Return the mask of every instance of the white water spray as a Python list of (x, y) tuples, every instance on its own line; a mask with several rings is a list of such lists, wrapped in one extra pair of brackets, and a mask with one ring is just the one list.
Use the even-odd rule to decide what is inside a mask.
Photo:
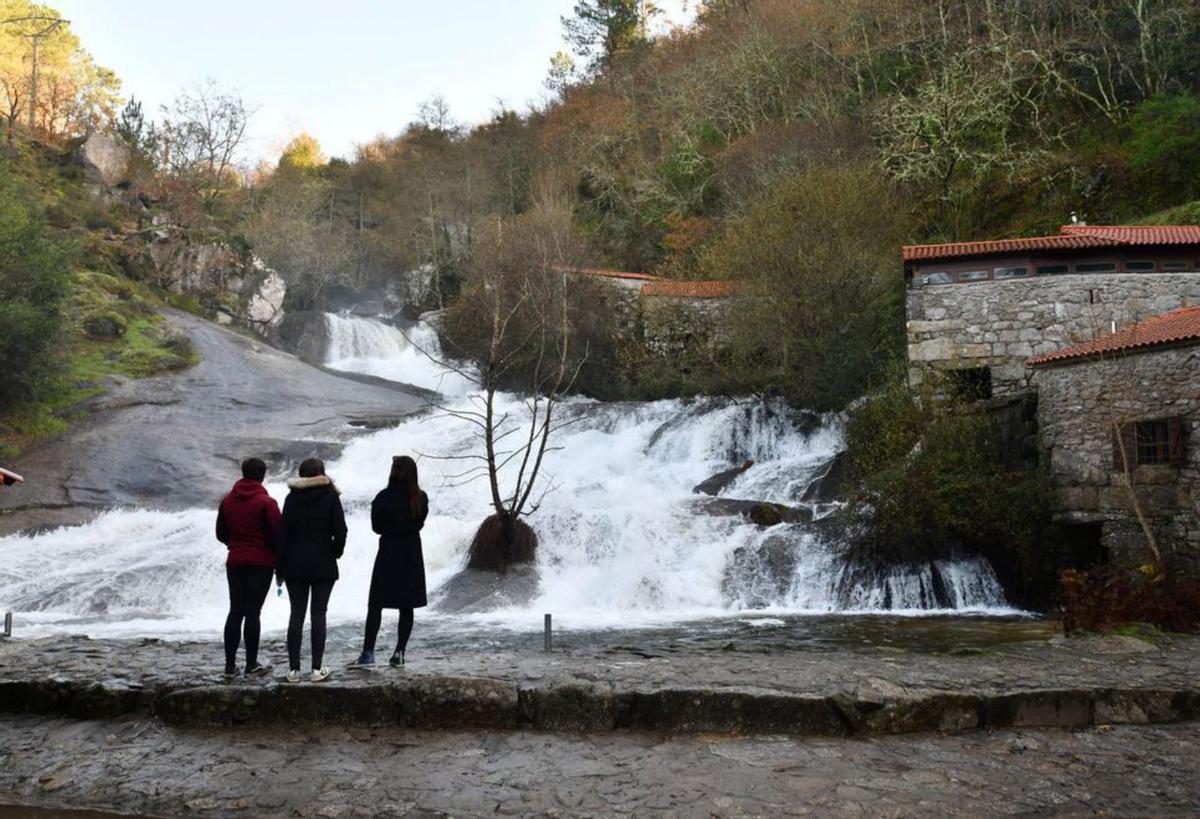
[[(539, 533), (539, 593), (527, 606), (462, 617), (466, 622), (526, 628), (548, 610), (564, 628), (657, 625), (705, 617), (847, 611), (929, 612), (948, 601), (954, 611), (1010, 613), (991, 567), (984, 560), (944, 561), (910, 571), (894, 571), (869, 583), (846, 581), (837, 535), (817, 524), (759, 528), (736, 518), (697, 513), (694, 485), (749, 458), (755, 465), (720, 492), (722, 497), (800, 505), (807, 485), (843, 444), (838, 422), (759, 402), (712, 400), (606, 403), (571, 398), (559, 409), (572, 423), (558, 433), (544, 470), (544, 485), (552, 489), (531, 522)], [(27, 537), (0, 538), (0, 606), (18, 611), (33, 633), (80, 631), (96, 634), (217, 635), (225, 614), (224, 548), (212, 537), (213, 509), (177, 513), (113, 510), (88, 525)], [(442, 458), (479, 451), (468, 424), (431, 409), (390, 428), (356, 439), (326, 468), (343, 493), (350, 535), (329, 612), (331, 624), (362, 622), (377, 538), (370, 531), (369, 504), (385, 481), (393, 454), (418, 456), (422, 482), (431, 497), (431, 515), (422, 536), (431, 598), (461, 568), (473, 530), (491, 512), (486, 480), (463, 484), (450, 476), (463, 470), (462, 462)], [(331, 316), (329, 365), (441, 390), (454, 402), (469, 402), (469, 381), (434, 364), (416, 346), (439, 357), (436, 334), (421, 324), (406, 336), (382, 321)], [(286, 625), (286, 603), (272, 594), (263, 612), (264, 628), (277, 631)], [(497, 408), (519, 420), (525, 408), (518, 396), (500, 395)], [(280, 502), (287, 488), (279, 481), (267, 486)]]

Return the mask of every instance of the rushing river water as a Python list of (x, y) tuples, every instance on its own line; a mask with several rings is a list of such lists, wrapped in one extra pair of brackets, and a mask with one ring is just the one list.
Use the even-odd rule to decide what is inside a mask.
[[(467, 629), (528, 629), (551, 611), (560, 627), (577, 629), (642, 628), (728, 617), (757, 618), (845, 612), (915, 614), (936, 610), (983, 614), (1011, 614), (990, 565), (980, 560), (953, 561), (853, 582), (843, 576), (842, 545), (821, 522), (764, 528), (696, 511), (695, 484), (748, 458), (756, 465), (723, 489), (720, 496), (799, 505), (812, 479), (843, 446), (839, 421), (760, 402), (713, 400), (607, 403), (572, 398), (560, 408), (569, 425), (558, 433), (545, 468), (546, 501), (531, 521), (540, 535), (538, 593), (525, 605), (442, 619)], [(99, 635), (213, 636), (225, 616), (224, 549), (213, 537), (214, 509), (180, 511), (112, 510), (88, 525), (26, 537), (0, 538), (0, 606), (17, 611), (24, 633), (84, 632)], [(330, 611), (331, 625), (361, 623), (375, 548), (369, 522), (369, 502), (385, 482), (393, 454), (416, 454), (432, 505), (423, 540), (431, 597), (461, 568), (472, 531), (489, 512), (486, 480), (465, 484), (450, 477), (465, 467), (452, 457), (479, 451), (470, 425), (432, 407), (398, 425), (356, 438), (326, 469), (342, 491), (350, 533)], [(446, 405), (472, 402), (470, 381), (435, 364), (418, 349), (437, 354), (437, 337), (424, 325), (405, 333), (379, 320), (330, 316), (330, 365), (441, 391)], [(272, 594), (264, 611), (264, 628), (277, 631), (286, 625), (286, 603)], [(502, 395), (500, 408), (518, 423), (525, 409), (518, 396)], [(267, 484), (281, 503), (286, 489), (282, 477)]]

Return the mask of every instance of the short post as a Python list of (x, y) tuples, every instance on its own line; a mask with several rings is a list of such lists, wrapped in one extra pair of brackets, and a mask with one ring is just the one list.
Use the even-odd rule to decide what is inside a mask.
[(4, 623), (3, 636), (8, 639), (12, 634), (12, 627), (13, 617), (12, 612), (6, 612), (4, 616)]
[(552, 617), (550, 613), (546, 613), (544, 616), (544, 651), (550, 652), (552, 648)]

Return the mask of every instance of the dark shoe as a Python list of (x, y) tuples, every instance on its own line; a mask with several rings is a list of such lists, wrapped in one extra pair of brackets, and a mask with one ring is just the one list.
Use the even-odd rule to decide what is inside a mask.
[(364, 651), (360, 655), (357, 660), (350, 664), (350, 667), (374, 667), (375, 663), (374, 651)]
[(227, 666), (224, 670), (222, 675), (226, 680), (230, 680), (236, 678), (239, 672), (238, 668), (235, 666)]
[(270, 674), (272, 668), (269, 664), (265, 665), (256, 662), (252, 665), (248, 665), (244, 673), (247, 677), (251, 675), (261, 677)]
[(389, 665), (393, 667), (400, 667), (405, 665), (405, 650), (401, 649), (394, 652), (389, 661)]

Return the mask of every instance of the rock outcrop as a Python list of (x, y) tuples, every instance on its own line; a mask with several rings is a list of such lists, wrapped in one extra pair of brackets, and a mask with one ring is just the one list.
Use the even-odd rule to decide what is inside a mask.
[(101, 132), (92, 132), (78, 149), (77, 156), (83, 165), (85, 177), (88, 182), (104, 189), (115, 188), (128, 181), (128, 176), (131, 160), (131, 153), (128, 147), (113, 135)]

